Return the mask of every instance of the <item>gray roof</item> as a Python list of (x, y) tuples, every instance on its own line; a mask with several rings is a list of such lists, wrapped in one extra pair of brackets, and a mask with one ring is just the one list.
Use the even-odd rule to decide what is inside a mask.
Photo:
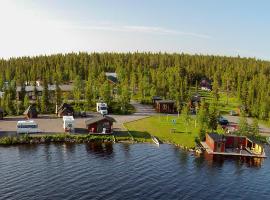
[(88, 125), (101, 121), (105, 119), (109, 120), (107, 121), (115, 122), (115, 119), (111, 117), (107, 116), (100, 116), (96, 117), (88, 119), (85, 120), (85, 124)]
[(153, 95), (152, 100), (162, 100), (163, 98), (159, 96), (154, 96)]
[[(73, 85), (63, 84), (64, 85), (59, 85), (60, 89), (63, 91), (72, 91), (73, 87)], [(25, 90), (26, 92), (30, 92), (34, 91), (35, 86), (25, 86)], [(55, 91), (56, 89), (56, 85), (48, 85), (48, 90), (51, 91)], [(36, 90), (39, 91), (43, 91), (43, 86), (36, 86)], [(18, 86), (16, 90), (17, 92), (21, 92), (22, 88), (21, 86)]]
[(225, 139), (225, 137), (226, 136), (222, 135), (215, 133), (208, 133), (208, 134), (213, 140), (217, 142), (222, 141), (226, 140)]

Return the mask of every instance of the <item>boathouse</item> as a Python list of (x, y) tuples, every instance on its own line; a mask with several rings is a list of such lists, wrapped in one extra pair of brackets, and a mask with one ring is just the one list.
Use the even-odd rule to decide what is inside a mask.
[(222, 135), (215, 133), (208, 133), (207, 135), (206, 133), (206, 138), (205, 142), (201, 142), (201, 143), (204, 147), (208, 153), (213, 154), (227, 155), (240, 156), (261, 157), (266, 157), (265, 154), (263, 147), (249, 139), (249, 138), (245, 136), (231, 135)]
[(28, 119), (37, 118), (38, 117), (38, 113), (36, 109), (36, 106), (34, 105), (30, 105), (24, 112), (23, 114), (27, 120)]
[(175, 111), (175, 101), (171, 100), (157, 100), (156, 103), (155, 108), (157, 112), (162, 113), (174, 113)]
[(115, 121), (115, 119), (108, 116), (98, 116), (93, 118), (85, 120), (85, 124), (87, 129), (89, 133), (96, 134), (112, 134), (113, 121), (114, 123)]

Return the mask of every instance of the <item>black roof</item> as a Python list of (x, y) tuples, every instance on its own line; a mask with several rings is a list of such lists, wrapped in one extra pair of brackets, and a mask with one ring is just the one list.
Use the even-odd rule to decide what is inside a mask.
[(98, 116), (98, 117), (87, 119), (85, 120), (85, 124), (88, 125), (101, 121), (105, 119), (106, 119), (111, 122), (115, 122), (115, 119), (111, 117), (107, 116)]
[(154, 96), (153, 95), (152, 100), (162, 100), (163, 98), (159, 96)]
[(118, 82), (118, 81), (117, 77), (112, 76), (108, 75), (110, 76), (107, 76), (107, 79), (113, 83), (117, 84)]
[(223, 135), (222, 135), (215, 133), (208, 133), (208, 134), (215, 142), (224, 141), (225, 140), (225, 136)]

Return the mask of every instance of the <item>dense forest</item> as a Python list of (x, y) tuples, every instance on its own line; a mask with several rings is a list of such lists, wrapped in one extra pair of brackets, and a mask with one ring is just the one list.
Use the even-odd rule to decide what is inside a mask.
[[(73, 97), (78, 103), (80, 99), (85, 99), (85, 106), (91, 106), (99, 97), (108, 102), (115, 100), (111, 96), (111, 86), (105, 80), (105, 72), (116, 72), (118, 76), (119, 82), (115, 99), (125, 108), (130, 98), (135, 97), (144, 102), (152, 96), (157, 95), (169, 99), (176, 100), (177, 109), (182, 110), (182, 103), (187, 101), (190, 96), (190, 88), (196, 86), (204, 78), (211, 79), (214, 93), (225, 92), (230, 93), (240, 99), (245, 112), (252, 116), (262, 119), (268, 119), (270, 115), (270, 62), (248, 58), (194, 55), (182, 54), (150, 53), (71, 53), (45, 56), (13, 58), (6, 60), (0, 60), (0, 88), (6, 92), (1, 102), (2, 107), (10, 114), (18, 113), (19, 105), (15, 100), (15, 91), (16, 86), (24, 86), (26, 82), (35, 84), (35, 80), (42, 79), (43, 83), (56, 84), (63, 84), (73, 81), (74, 85)], [(43, 112), (46, 108), (50, 101), (45, 93), (41, 100), (41, 108), (43, 103)], [(64, 97), (60, 97), (60, 94), (56, 94), (56, 101), (62, 101)], [(10, 108), (10, 106), (14, 100), (14, 108)]]

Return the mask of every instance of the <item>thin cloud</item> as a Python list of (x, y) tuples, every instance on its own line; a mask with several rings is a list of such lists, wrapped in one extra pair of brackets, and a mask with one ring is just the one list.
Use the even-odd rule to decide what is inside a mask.
[(212, 37), (208, 35), (189, 32), (180, 31), (176, 30), (163, 28), (162, 27), (144, 26), (117, 26), (107, 25), (104, 25), (100, 26), (73, 26), (73, 28), (81, 29), (86, 30), (106, 31), (123, 32), (127, 32), (144, 33), (151, 34), (170, 35), (181, 35), (190, 37), (194, 37), (204, 39), (211, 39)]

